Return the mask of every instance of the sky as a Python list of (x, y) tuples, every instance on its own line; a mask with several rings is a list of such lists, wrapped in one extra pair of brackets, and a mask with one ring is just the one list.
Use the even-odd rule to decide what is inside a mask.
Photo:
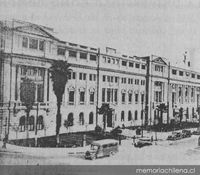
[(187, 50), (188, 57), (196, 68), (200, 68), (200, 40), (200, 0), (53, 0), (0, 0), (0, 19), (19, 19), (34, 23), (51, 27), (56, 31), (62, 40), (79, 44), (84, 44), (89, 46), (105, 48), (106, 46), (116, 48), (119, 53), (131, 55), (144, 56), (153, 54), (166, 58), (175, 63), (176, 62), (180, 63), (183, 59), (183, 55)]

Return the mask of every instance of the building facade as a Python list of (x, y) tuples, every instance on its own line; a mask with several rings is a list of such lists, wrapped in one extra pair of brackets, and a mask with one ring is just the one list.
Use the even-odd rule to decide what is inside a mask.
[[(49, 72), (49, 68), (53, 60), (67, 60), (71, 65), (72, 70), (68, 81), (66, 87), (61, 110), (62, 116), (61, 133), (95, 130), (94, 129), (97, 124), (103, 128), (112, 128), (118, 126), (138, 126), (146, 124), (151, 125), (155, 124), (160, 115), (158, 108), (159, 104), (164, 104), (169, 107), (163, 114), (162, 123), (168, 123), (172, 120), (179, 120), (179, 110), (182, 109), (183, 113), (182, 121), (191, 121), (196, 122), (198, 118), (197, 111), (199, 104), (200, 82), (200, 73), (192, 71), (190, 68), (181, 68), (173, 66), (164, 58), (156, 56), (139, 57), (119, 54), (115, 49), (107, 47), (105, 51), (100, 49), (63, 41), (59, 39), (51, 28), (17, 20), (10, 21), (2, 21), (0, 24), (0, 133), (2, 138), (9, 133), (9, 139), (16, 139), (27, 138), (26, 125), (26, 116), (25, 107), (21, 101), (21, 88), (23, 80), (26, 77), (34, 81), (35, 87), (35, 103), (30, 113), (28, 121), (28, 137), (30, 138), (55, 135), (56, 121), (56, 99), (53, 90)], [(107, 115), (100, 115), (97, 111), (103, 104), (108, 104), (113, 110)], [(65, 126), (66, 121), (70, 121), (68, 127)]]

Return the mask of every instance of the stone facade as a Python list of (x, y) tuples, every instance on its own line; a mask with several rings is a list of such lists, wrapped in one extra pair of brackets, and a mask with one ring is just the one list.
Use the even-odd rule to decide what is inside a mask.
[[(199, 118), (196, 111), (199, 104), (200, 73), (195, 72), (188, 68), (181, 68), (173, 66), (164, 58), (155, 56), (141, 57), (122, 55), (112, 48), (106, 48), (106, 51), (100, 49), (76, 44), (63, 41), (57, 38), (52, 28), (46, 27), (26, 22), (14, 20), (16, 21), (1, 21), (0, 26), (0, 129), (1, 139), (7, 133), (9, 133), (9, 139), (19, 139), (27, 137), (27, 132), (25, 132), (25, 123), (26, 117), (25, 108), (22, 104), (20, 98), (20, 88), (23, 78), (27, 77), (34, 81), (36, 86), (35, 97), (35, 104), (30, 113), (30, 118), (28, 127), (28, 138), (55, 135), (56, 121), (56, 98), (52, 88), (52, 84), (48, 70), (51, 65), (52, 60), (67, 60), (71, 65), (72, 72), (66, 87), (61, 110), (62, 118), (61, 133), (84, 131), (94, 130), (96, 123), (102, 127), (110, 128), (123, 125), (128, 126), (139, 126), (143, 124), (153, 125), (160, 114), (157, 109), (158, 104), (164, 103), (169, 106), (168, 111), (163, 114), (163, 123), (170, 122), (171, 119), (176, 119), (178, 110), (182, 107), (184, 114), (183, 121), (195, 121)], [(113, 110), (111, 114), (104, 116), (97, 114), (97, 109), (104, 103), (108, 103)], [(65, 120), (69, 120), (73, 118), (73, 125), (67, 128), (64, 126)], [(38, 122), (36, 124), (36, 117)]]

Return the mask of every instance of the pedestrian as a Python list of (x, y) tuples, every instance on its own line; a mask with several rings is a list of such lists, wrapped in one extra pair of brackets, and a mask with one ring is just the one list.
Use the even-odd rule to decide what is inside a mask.
[(133, 143), (132, 143), (134, 146), (135, 142), (136, 137), (135, 136), (131, 137), (133, 138)]
[(151, 142), (153, 142), (153, 136), (151, 136)]
[(8, 135), (5, 135), (4, 139), (3, 140), (3, 144), (2, 148), (5, 148), (6, 150), (6, 144), (8, 140)]
[(121, 145), (121, 136), (119, 134), (119, 145)]
[(199, 135), (198, 142), (198, 146), (200, 146), (200, 137)]

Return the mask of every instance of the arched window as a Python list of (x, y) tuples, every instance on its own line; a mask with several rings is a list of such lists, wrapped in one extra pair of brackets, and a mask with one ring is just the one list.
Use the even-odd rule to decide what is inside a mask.
[(135, 114), (135, 120), (137, 120), (138, 116), (137, 117), (138, 113), (136, 109)]
[(128, 121), (131, 121), (132, 119), (132, 114), (130, 110), (128, 113)]
[(121, 111), (121, 121), (124, 121), (124, 111)]
[(22, 116), (19, 121), (19, 129), (21, 132), (25, 131), (25, 116)]
[(30, 116), (29, 118), (28, 125), (28, 129), (29, 131), (33, 131), (34, 129), (34, 116)]
[(73, 122), (74, 118), (73, 117), (73, 113), (69, 113), (68, 116), (67, 121), (68, 119), (68, 126), (73, 126)]
[(84, 115), (82, 111), (79, 115), (79, 121), (80, 125), (84, 125)]
[(38, 130), (42, 130), (44, 127), (43, 116), (41, 114), (38, 118), (37, 123), (37, 128)]
[(89, 124), (93, 124), (94, 116), (93, 112), (90, 112), (89, 117)]

